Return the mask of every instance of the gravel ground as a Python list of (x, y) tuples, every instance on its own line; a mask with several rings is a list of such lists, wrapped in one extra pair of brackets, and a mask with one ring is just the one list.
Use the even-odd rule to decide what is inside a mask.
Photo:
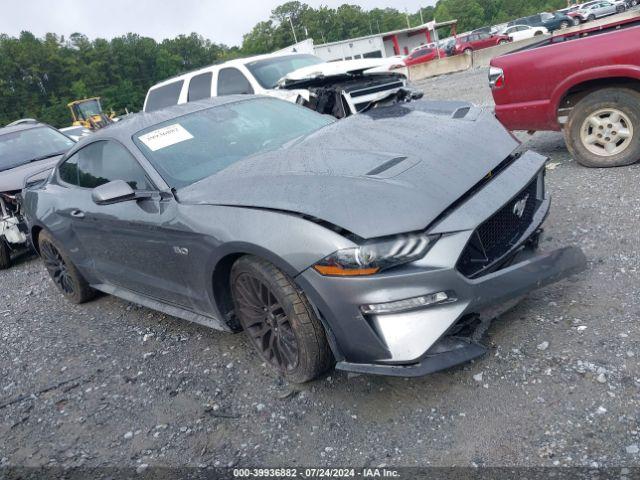
[[(37, 259), (27, 258), (10, 270), (0, 272), (0, 461), (2, 465), (92, 466), (139, 465), (189, 466), (379, 465), (640, 466), (640, 343), (640, 300), (637, 295), (640, 273), (640, 251), (638, 240), (640, 165), (607, 171), (582, 168), (569, 157), (559, 133), (524, 136), (531, 148), (552, 158), (547, 178), (553, 201), (542, 248), (579, 244), (590, 260), (587, 272), (532, 294), (516, 308), (493, 323), (486, 339), (491, 353), (476, 362), (416, 380), (353, 375), (336, 372), (308, 385), (292, 387), (276, 379), (256, 358), (244, 336), (216, 332), (107, 296), (81, 306), (70, 305), (57, 293)], [(485, 70), (476, 70), (421, 82), (428, 98), (463, 98), (490, 106)]]

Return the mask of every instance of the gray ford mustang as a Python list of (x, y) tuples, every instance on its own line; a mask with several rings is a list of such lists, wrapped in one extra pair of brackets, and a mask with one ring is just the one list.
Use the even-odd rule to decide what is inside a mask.
[(406, 376), (422, 375), (473, 359), (487, 350), (478, 342), (486, 324), (527, 292), (584, 269), (585, 259), (580, 249), (568, 247), (546, 253), (534, 253), (550, 203), (544, 187), (544, 157), (531, 152), (517, 153), (518, 144), (488, 111), (455, 102), (416, 102), (377, 109), (338, 121), (299, 106), (271, 98), (233, 95), (131, 117), (83, 139), (62, 158), (46, 181), (24, 190), (24, 208), (31, 238), (56, 285), (69, 300), (78, 303), (91, 299), (97, 289), (166, 313), (226, 331), (246, 331), (260, 356), (276, 371), (294, 383), (311, 380), (333, 365), (348, 371)]

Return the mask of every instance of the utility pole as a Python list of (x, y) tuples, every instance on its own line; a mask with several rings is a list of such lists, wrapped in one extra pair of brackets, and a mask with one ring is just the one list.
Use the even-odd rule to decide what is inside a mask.
[(291, 26), (294, 38), (294, 42), (297, 43), (298, 43), (297, 38), (294, 27), (291, 16), (289, 16), (287, 17)]
[(424, 24), (423, 15), (422, 7), (421, 6), (419, 7), (420, 17), (421, 25)]
[(406, 8), (405, 9), (405, 14), (407, 22), (407, 28), (411, 28), (410, 23), (408, 12)]

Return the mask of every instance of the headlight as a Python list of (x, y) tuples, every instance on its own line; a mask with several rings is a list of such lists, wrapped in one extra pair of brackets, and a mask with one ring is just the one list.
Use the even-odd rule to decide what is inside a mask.
[(354, 276), (371, 275), (394, 266), (417, 260), (425, 255), (439, 237), (439, 235), (413, 234), (407, 234), (385, 239), (367, 242), (357, 247), (340, 250), (328, 256), (313, 266), (314, 269), (323, 275), (332, 276)]

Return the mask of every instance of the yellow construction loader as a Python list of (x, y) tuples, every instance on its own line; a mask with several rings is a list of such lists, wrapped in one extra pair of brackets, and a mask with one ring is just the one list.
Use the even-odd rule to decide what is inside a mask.
[(68, 104), (73, 120), (73, 126), (81, 126), (90, 130), (96, 130), (114, 122), (113, 121), (115, 114), (107, 115), (103, 112), (100, 101), (100, 97), (94, 97), (75, 101)]

